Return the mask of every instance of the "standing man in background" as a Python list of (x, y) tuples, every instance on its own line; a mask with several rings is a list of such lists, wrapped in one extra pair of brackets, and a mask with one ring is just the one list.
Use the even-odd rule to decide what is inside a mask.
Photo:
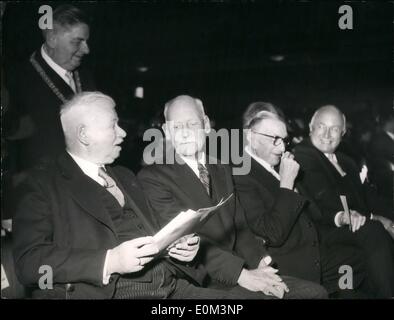
[(78, 92), (95, 90), (95, 86), (89, 72), (81, 67), (83, 57), (89, 53), (89, 47), (87, 42), (89, 38), (89, 28), (88, 19), (80, 9), (70, 5), (61, 5), (53, 11), (53, 28), (42, 30), (44, 41), (43, 45), (31, 55), (28, 62), (21, 65), (14, 74), (9, 74), (7, 78), (7, 85), (9, 89), (11, 108), (9, 116), (11, 121), (15, 121), (14, 132), (6, 133), (9, 139), (17, 144), (16, 155), (17, 166), (19, 171), (27, 169), (39, 163), (46, 158), (53, 156), (65, 149), (64, 138), (58, 114), (60, 106)]

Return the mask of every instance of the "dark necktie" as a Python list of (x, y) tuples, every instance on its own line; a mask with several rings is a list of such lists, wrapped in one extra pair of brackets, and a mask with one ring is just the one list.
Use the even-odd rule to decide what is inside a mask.
[(203, 185), (206, 191), (209, 196), (211, 195), (210, 190), (210, 178), (208, 170), (200, 163), (198, 163), (199, 178)]
[(116, 199), (122, 208), (124, 206), (125, 202), (123, 193), (121, 191), (114, 181), (106, 172), (104, 168), (100, 167), (98, 171), (98, 175), (104, 180), (104, 186)]

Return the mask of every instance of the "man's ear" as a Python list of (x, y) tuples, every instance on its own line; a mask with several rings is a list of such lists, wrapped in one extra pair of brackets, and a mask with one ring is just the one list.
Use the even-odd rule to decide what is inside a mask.
[(53, 30), (55, 29), (49, 29), (51, 30), (47, 30), (45, 34), (45, 41), (47, 46), (52, 49), (56, 47), (57, 43), (57, 36), (55, 31)]
[(245, 131), (243, 132), (245, 132), (247, 144), (250, 146), (252, 146), (252, 137), (251, 139), (252, 133), (251, 135), (252, 131), (249, 127), (249, 129), (245, 129)]
[(309, 125), (309, 134), (311, 134), (313, 127), (312, 122), (310, 122)]
[(204, 130), (206, 134), (209, 134), (211, 130), (210, 120), (207, 115), (205, 115), (203, 120), (204, 124)]
[(86, 127), (83, 125), (79, 125), (77, 129), (77, 137), (78, 141), (80, 141), (83, 145), (88, 146), (89, 144), (89, 139), (86, 131)]
[(166, 140), (171, 140), (171, 136), (169, 130), (169, 128), (167, 122), (164, 122), (162, 126), (162, 129), (165, 135)]

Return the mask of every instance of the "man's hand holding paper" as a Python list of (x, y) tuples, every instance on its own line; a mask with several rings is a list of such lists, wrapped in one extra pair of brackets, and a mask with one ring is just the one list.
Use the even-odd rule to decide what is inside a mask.
[(215, 206), (210, 207), (206, 208), (202, 208), (196, 211), (190, 209), (186, 211), (181, 212), (157, 233), (153, 237), (153, 238), (160, 252), (170, 246), (179, 239), (186, 235), (191, 234), (197, 232), (200, 228), (212, 215), (216, 211), (228, 201), (233, 195), (232, 193), (225, 199), (222, 198), (219, 203)]
[(189, 234), (177, 240), (174, 244), (169, 246), (168, 251), (169, 256), (180, 261), (185, 262), (189, 262), (193, 260), (197, 254), (200, 244), (200, 237), (194, 234)]

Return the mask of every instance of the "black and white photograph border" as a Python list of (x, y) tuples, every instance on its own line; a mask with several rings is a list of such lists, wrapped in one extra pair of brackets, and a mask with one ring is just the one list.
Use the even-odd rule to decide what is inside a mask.
[[(32, 60), (32, 53), (40, 49), (44, 41), (43, 34), (52, 25), (52, 11), (61, 4), (72, 4), (83, 10), (89, 19), (88, 49), (82, 63), (90, 73), (95, 89), (112, 97), (115, 102), (120, 126), (127, 134), (123, 142), (122, 151), (115, 164), (124, 166), (136, 173), (146, 165), (146, 151), (152, 151), (152, 145), (145, 135), (148, 130), (156, 129), (163, 137), (159, 142), (164, 142), (163, 124), (163, 109), (166, 102), (180, 95), (189, 95), (202, 101), (213, 133), (226, 130), (231, 143), (211, 148), (218, 158), (225, 158), (231, 163), (242, 157), (243, 113), (252, 102), (259, 101), (269, 102), (281, 109), (285, 117), (291, 146), (295, 146), (309, 136), (309, 122), (316, 109), (325, 105), (335, 105), (346, 115), (346, 133), (339, 148), (341, 152), (355, 160), (365, 178), (369, 179), (378, 195), (386, 195), (387, 189), (379, 187), (379, 181), (366, 173), (370, 163), (370, 149), (375, 130), (393, 116), (394, 1), (269, 1), (185, 0), (176, 1), (1, 1), (1, 44), (2, 54), (1, 77), (1, 203), (2, 299), (28, 299), (28, 292), (20, 283), (15, 273), (12, 249), (12, 218), (19, 204), (17, 188), (24, 179), (29, 164), (20, 148), (34, 129), (34, 124), (18, 109), (17, 102), (24, 92), (15, 90), (25, 79), (20, 80), (22, 66)], [(198, 312), (222, 315), (241, 315), (246, 306), (235, 302), (227, 304), (202, 304)], [(195, 316), (195, 303), (169, 309), (159, 304), (151, 303), (144, 309), (152, 315), (170, 311), (179, 316), (187, 315), (188, 309), (192, 304)], [(42, 136), (39, 149), (43, 150), (51, 145), (53, 137)], [(85, 81), (83, 72), (74, 76), (76, 87)], [(51, 116), (44, 110), (40, 116), (51, 126)], [(158, 154), (165, 149), (165, 145), (154, 150)], [(391, 197), (394, 182), (391, 175)], [(34, 89), (23, 87), (28, 92)]]

